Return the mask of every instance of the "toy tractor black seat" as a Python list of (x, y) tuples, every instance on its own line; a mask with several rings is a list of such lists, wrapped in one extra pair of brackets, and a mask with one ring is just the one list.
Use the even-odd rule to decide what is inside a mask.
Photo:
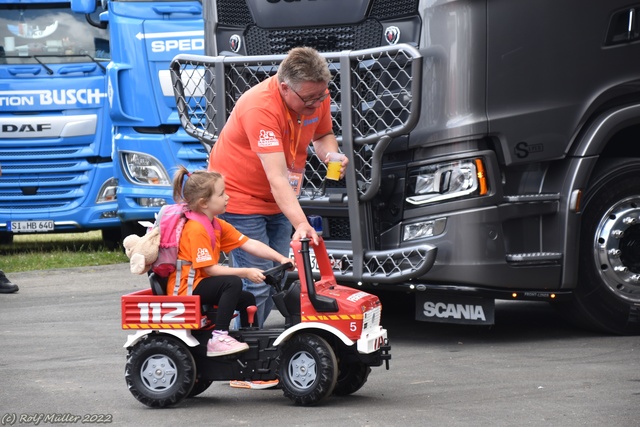
[(301, 319), (301, 314), (300, 293), (301, 285), (299, 279), (290, 284), (287, 288), (279, 291), (272, 298), (276, 307), (285, 319), (285, 328), (295, 324), (300, 323)]
[(153, 295), (166, 295), (166, 293), (168, 278), (162, 277), (158, 275), (154, 272), (150, 272), (148, 277)]

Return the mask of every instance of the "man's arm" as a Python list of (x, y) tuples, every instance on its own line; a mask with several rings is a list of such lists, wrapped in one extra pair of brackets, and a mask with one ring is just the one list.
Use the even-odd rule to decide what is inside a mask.
[[(316, 153), (320, 160), (327, 164), (329, 156), (328, 158), (329, 153), (335, 153), (339, 152), (338, 143), (336, 138), (333, 133), (329, 133), (319, 138), (316, 138), (313, 142), (314, 149)], [(349, 162), (348, 157), (344, 156), (342, 162), (342, 166), (340, 172), (340, 178), (344, 178), (344, 172)]]
[(277, 153), (258, 153), (271, 188), (271, 191), (278, 206), (284, 215), (289, 219), (295, 230), (293, 240), (307, 237), (312, 239), (317, 245), (318, 239), (317, 233), (309, 223), (289, 182), (288, 172), (285, 157), (283, 153), (279, 152)]

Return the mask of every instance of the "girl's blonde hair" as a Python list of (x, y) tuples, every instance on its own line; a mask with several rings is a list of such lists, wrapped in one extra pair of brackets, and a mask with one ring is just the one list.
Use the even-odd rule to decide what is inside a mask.
[(176, 203), (186, 203), (189, 208), (193, 211), (199, 211), (198, 202), (203, 199), (207, 199), (211, 197), (215, 189), (214, 187), (217, 181), (223, 179), (221, 174), (217, 172), (211, 171), (200, 170), (190, 173), (184, 166), (180, 165), (173, 178), (173, 197)]

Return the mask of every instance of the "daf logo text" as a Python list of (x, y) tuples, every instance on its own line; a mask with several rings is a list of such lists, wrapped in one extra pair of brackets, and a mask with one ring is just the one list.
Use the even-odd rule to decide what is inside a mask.
[(36, 124), (19, 124), (21, 125), (13, 124), (3, 124), (0, 129), (2, 133), (10, 133), (43, 132), (51, 129), (52, 127), (50, 123), (40, 123)]

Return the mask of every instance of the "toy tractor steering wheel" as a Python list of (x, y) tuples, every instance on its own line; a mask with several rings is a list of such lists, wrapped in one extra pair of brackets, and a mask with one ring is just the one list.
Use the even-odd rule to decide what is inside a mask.
[(293, 262), (288, 262), (283, 264), (282, 264), (263, 271), (265, 278), (265, 283), (276, 288), (277, 292), (282, 290), (282, 283), (285, 277), (285, 272), (293, 267)]

